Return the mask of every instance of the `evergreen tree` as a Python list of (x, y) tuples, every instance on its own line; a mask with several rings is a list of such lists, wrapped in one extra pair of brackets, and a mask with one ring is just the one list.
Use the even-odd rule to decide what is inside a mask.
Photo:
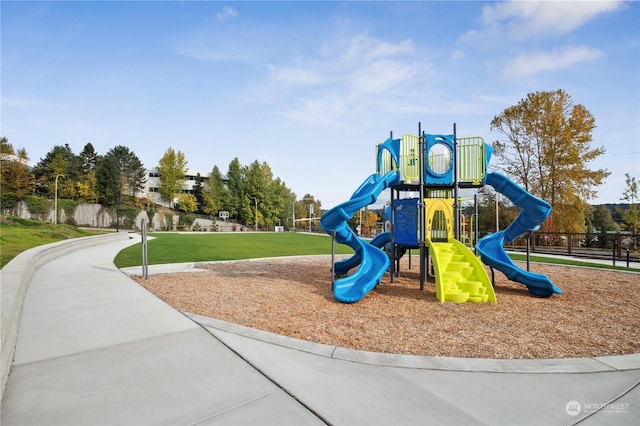
[(106, 206), (114, 206), (118, 202), (118, 198), (121, 193), (121, 189), (120, 170), (119, 165), (115, 156), (105, 156), (98, 162), (96, 170), (96, 189), (98, 202)]
[(203, 180), (199, 172), (198, 174), (197, 172), (195, 184), (193, 188), (193, 194), (195, 198), (197, 207), (194, 211), (200, 212), (204, 212), (204, 205), (203, 186), (202, 184)]
[(78, 158), (72, 151), (69, 145), (65, 144), (64, 146), (56, 145), (47, 153), (47, 155), (36, 164), (33, 170), (36, 180), (36, 189), (39, 194), (51, 197), (54, 197), (55, 178), (58, 174), (64, 176), (64, 179), (59, 179), (58, 186), (58, 195), (62, 197), (73, 198), (76, 196), (75, 185), (80, 176), (80, 162)]
[(118, 174), (120, 182), (120, 192), (130, 196), (134, 196), (143, 189), (146, 179), (146, 172), (144, 167), (138, 157), (129, 148), (119, 145), (108, 151), (105, 157), (112, 157), (118, 165)]
[(83, 174), (87, 174), (96, 169), (98, 159), (98, 155), (95, 150), (92, 144), (90, 142), (85, 145), (83, 149), (78, 156), (81, 170)]
[(78, 200), (82, 202), (93, 203), (97, 202), (98, 198), (97, 188), (96, 171), (97, 165), (100, 157), (99, 157), (91, 143), (87, 143), (78, 156), (81, 172), (78, 182), (76, 182), (76, 191)]
[(222, 208), (223, 202), (227, 197), (228, 192), (225, 186), (222, 174), (220, 172), (218, 166), (214, 166), (211, 174), (207, 181), (207, 182), (202, 191), (203, 203), (203, 211), (210, 215), (216, 215)]
[(246, 190), (246, 176), (244, 168), (240, 164), (239, 160), (236, 156), (230, 163), (228, 167), (227, 178), (227, 185), (228, 191), (227, 196), (223, 200), (223, 210), (229, 211), (231, 218), (236, 218), (246, 224), (246, 215), (242, 216), (243, 207), (243, 203), (246, 204), (246, 200), (245, 196)]

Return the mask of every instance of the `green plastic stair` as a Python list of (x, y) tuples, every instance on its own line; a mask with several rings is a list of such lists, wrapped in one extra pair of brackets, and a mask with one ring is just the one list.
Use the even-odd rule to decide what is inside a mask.
[(451, 239), (446, 242), (428, 242), (436, 280), (436, 296), (441, 303), (448, 302), (460, 303), (471, 302), (486, 302), (497, 303), (493, 287), (484, 267), (478, 258), (465, 246), (457, 240)]

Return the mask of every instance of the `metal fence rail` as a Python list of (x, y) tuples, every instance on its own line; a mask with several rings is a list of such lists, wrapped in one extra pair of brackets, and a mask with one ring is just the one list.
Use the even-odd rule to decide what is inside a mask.
[[(624, 262), (628, 259), (632, 262), (640, 262), (640, 235), (635, 235), (618, 233), (612, 234), (535, 232), (531, 237), (531, 253), (566, 255), (589, 258), (614, 259)], [(511, 250), (526, 250), (526, 235), (504, 245)]]

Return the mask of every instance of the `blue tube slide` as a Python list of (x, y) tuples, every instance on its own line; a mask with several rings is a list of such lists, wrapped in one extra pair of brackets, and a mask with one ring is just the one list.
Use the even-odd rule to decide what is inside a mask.
[[(360, 254), (355, 254), (347, 259), (345, 259), (335, 262), (333, 271), (337, 275), (346, 275), (350, 269), (357, 267), (361, 262), (361, 258)], [(381, 249), (391, 241), (391, 236), (390, 232), (384, 232), (379, 234), (368, 243)]]
[(356, 252), (352, 257), (334, 264), (334, 272), (338, 275), (344, 275), (355, 266), (359, 266), (357, 270), (351, 274), (336, 280), (333, 284), (333, 292), (336, 300), (346, 303), (353, 303), (360, 300), (379, 283), (389, 265), (389, 258), (383, 250), (357, 237), (346, 222), (362, 208), (375, 202), (382, 191), (398, 180), (398, 171), (389, 171), (384, 175), (374, 174), (368, 177), (353, 194), (349, 200), (325, 212), (321, 218), (321, 225), (325, 232), (334, 235), (337, 242), (351, 247)]
[(487, 173), (486, 182), (498, 192), (504, 195), (515, 205), (521, 208), (519, 215), (506, 229), (484, 237), (478, 241), (476, 248), (484, 263), (499, 270), (505, 274), (509, 280), (524, 284), (532, 294), (541, 297), (550, 297), (553, 293), (562, 294), (561, 290), (555, 286), (546, 275), (526, 271), (517, 266), (509, 257), (504, 249), (504, 243), (512, 241), (524, 234), (539, 229), (541, 223), (545, 221), (551, 213), (551, 206), (546, 202), (532, 195), (508, 178), (498, 173)]

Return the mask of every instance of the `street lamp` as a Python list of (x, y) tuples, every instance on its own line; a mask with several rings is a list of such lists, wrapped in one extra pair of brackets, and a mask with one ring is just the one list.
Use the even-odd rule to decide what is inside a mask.
[(54, 224), (57, 224), (57, 203), (58, 185), (58, 180), (59, 176), (65, 176), (62, 174), (57, 174), (55, 177), (55, 185), (54, 204)]
[(123, 165), (124, 161), (121, 157), (119, 160), (118, 158), (119, 172), (118, 192), (117, 194), (116, 217), (116, 232), (119, 232), (120, 218), (120, 212), (121, 194), (123, 181), (122, 172)]
[(258, 217), (257, 202), (257, 198), (255, 197), (251, 197), (255, 202), (255, 217), (256, 215), (255, 224), (255, 230), (257, 233), (258, 221)]
[(312, 216), (314, 213), (314, 205), (315, 204), (311, 203), (309, 205), (309, 232), (313, 231), (312, 230), (311, 226)]
[[(309, 219), (308, 217), (309, 225), (309, 232), (311, 232), (311, 216), (313, 213), (313, 205), (311, 202), (309, 205)], [(315, 201), (313, 197), (305, 197), (307, 198), (304, 198), (300, 201)]]
[(295, 231), (295, 205), (297, 201), (294, 199), (292, 206), (292, 226), (294, 233)]

